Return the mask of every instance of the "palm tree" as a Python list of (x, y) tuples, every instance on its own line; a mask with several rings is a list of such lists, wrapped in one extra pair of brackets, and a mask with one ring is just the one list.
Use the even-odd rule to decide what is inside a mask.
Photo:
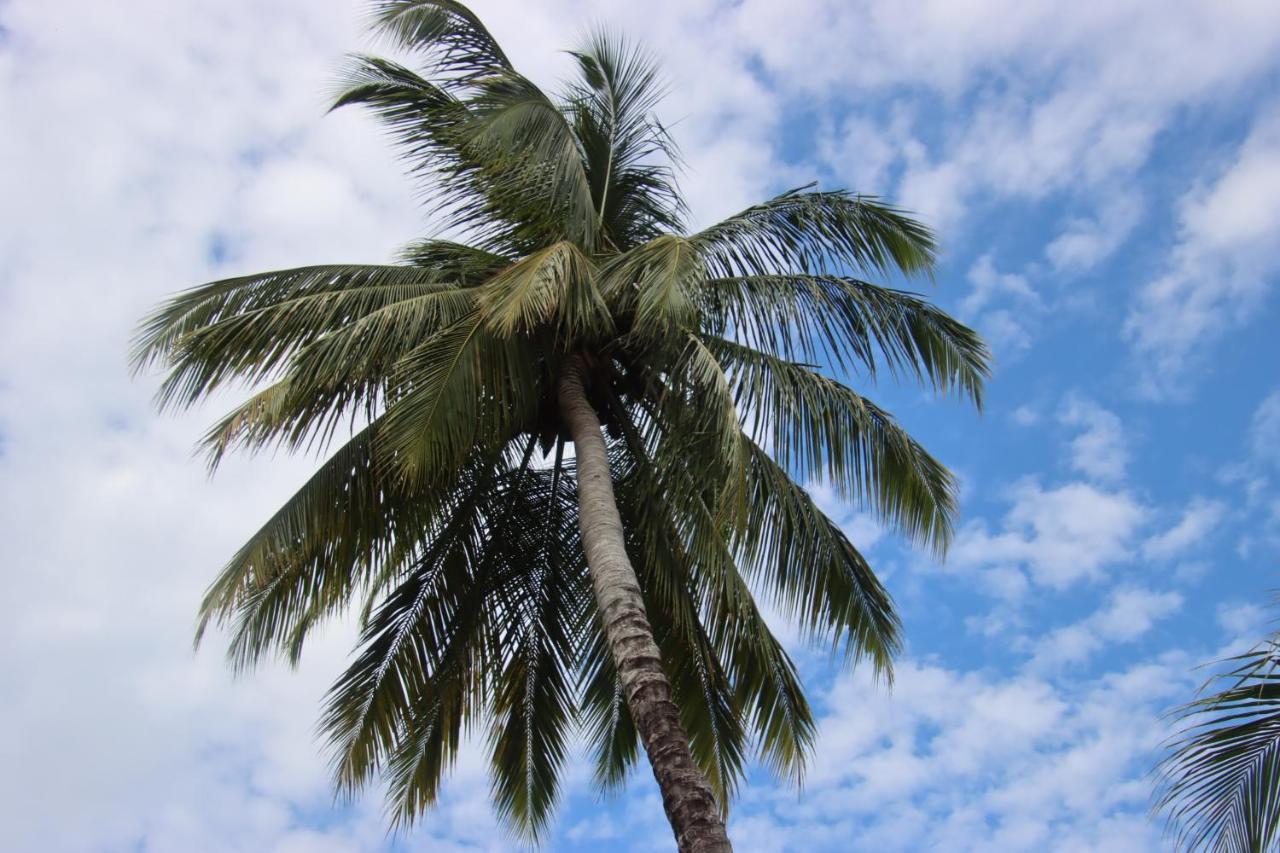
[(653, 113), (662, 90), (647, 54), (603, 33), (572, 54), (579, 79), (553, 99), (520, 74), (473, 12), (452, 0), (392, 0), (375, 8), (376, 30), (413, 56), (418, 71), (382, 58), (356, 56), (336, 106), (363, 104), (387, 123), (449, 235), (410, 244), (399, 264), (314, 266), (220, 280), (174, 296), (139, 327), (134, 366), (167, 365), (159, 406), (190, 406), (233, 380), (266, 385), (211, 429), (204, 443), (213, 465), (231, 448), (326, 446), (344, 424), (353, 434), (231, 560), (203, 599), (197, 640), (211, 622), (230, 626), (230, 659), (241, 668), (275, 654), (296, 662), (309, 632), (325, 618), (358, 604), (362, 634), (353, 662), (328, 693), (323, 720), (341, 793), (385, 777), (393, 822), (409, 822), (437, 798), (442, 776), (473, 727), (487, 731), (495, 807), (513, 827), (536, 841), (547, 825), (572, 738), (585, 735), (602, 789), (620, 786), (644, 746), (681, 851), (729, 850), (723, 815), (750, 758), (799, 779), (815, 726), (793, 663), (761, 617), (756, 592), (797, 621), (805, 632), (888, 674), (900, 631), (891, 600), (866, 561), (799, 484), (821, 478), (913, 541), (943, 550), (956, 504), (954, 478), (882, 409), (814, 366), (820, 361), (873, 377), (881, 368), (978, 401), (989, 358), (978, 336), (917, 295), (864, 281), (857, 273), (929, 274), (936, 250), (928, 229), (875, 198), (805, 188), (780, 195), (691, 234), (673, 175), (675, 150)]
[(1156, 810), (1165, 812), (1179, 849), (1258, 853), (1278, 849), (1280, 838), (1280, 632), (1275, 632), (1249, 651), (1222, 661), (1231, 668), (1211, 678), (1202, 691), (1215, 682), (1227, 682), (1221, 690), (1195, 699), (1173, 711), (1186, 725), (1169, 743), (1167, 753), (1157, 768)]

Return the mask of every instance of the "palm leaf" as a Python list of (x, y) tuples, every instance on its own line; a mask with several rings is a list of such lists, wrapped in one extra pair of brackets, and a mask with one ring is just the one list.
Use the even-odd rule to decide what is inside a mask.
[(865, 369), (873, 378), (882, 362), (891, 372), (929, 383), (943, 393), (955, 388), (980, 407), (982, 384), (991, 372), (991, 356), (978, 334), (917, 295), (845, 276), (787, 273), (732, 276), (707, 280), (697, 298), (707, 332), (720, 335), (731, 329), (740, 342), (781, 357), (806, 361), (833, 360), (836, 366), (846, 370)]
[(807, 366), (763, 353), (722, 338), (705, 338), (705, 347), (725, 363), (736, 398), (750, 415), (751, 434), (767, 443), (781, 467), (802, 477), (831, 483), (841, 496), (858, 501), (877, 514), (880, 520), (943, 554), (951, 536), (957, 489), (953, 476), (882, 409), (836, 381)]
[(585, 162), (597, 214), (598, 240), (621, 252), (660, 235), (662, 231), (680, 230), (684, 209), (669, 163), (678, 159), (671, 139), (652, 113), (665, 92), (652, 57), (639, 48), (602, 30), (593, 30), (583, 47), (572, 53), (578, 63), (581, 82), (571, 88), (568, 101)]
[(502, 49), (476, 15), (463, 4), (449, 0), (384, 0), (375, 6), (372, 22), (376, 31), (390, 39), (396, 46), (414, 51), (433, 73), (439, 74), (456, 86), (463, 86), (491, 74), (511, 70), (511, 64)]
[(1168, 753), (1158, 768), (1157, 809), (1165, 812), (1179, 850), (1260, 851), (1274, 850), (1280, 837), (1280, 639), (1274, 636), (1248, 652), (1227, 660), (1233, 667), (1213, 680), (1226, 680), (1230, 685), (1218, 692), (1197, 699), (1174, 711), (1187, 725), (1168, 745)]
[(788, 192), (743, 211), (692, 236), (714, 275), (726, 276), (837, 272), (847, 268), (881, 272), (897, 271), (906, 274), (930, 273), (934, 263), (937, 248), (931, 231), (899, 210), (870, 196), (853, 195), (844, 191), (808, 192), (803, 188)]
[(143, 321), (136, 334), (131, 360), (136, 372), (164, 361), (171, 368), (158, 394), (158, 404), (188, 406), (208, 395), (228, 380), (259, 381), (285, 365), (300, 349), (357, 318), (402, 301), (450, 289), (452, 285), (438, 280), (429, 270), (405, 266), (328, 265), (277, 271), (217, 281), (176, 295)]

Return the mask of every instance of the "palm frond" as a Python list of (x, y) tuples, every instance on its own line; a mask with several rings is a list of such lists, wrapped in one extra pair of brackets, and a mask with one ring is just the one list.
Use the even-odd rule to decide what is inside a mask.
[(593, 264), (572, 242), (561, 241), (533, 253), (494, 276), (479, 289), (480, 309), (487, 327), (500, 336), (508, 337), (518, 333), (529, 333), (540, 327), (551, 327), (565, 340), (601, 338), (613, 327), (609, 310), (600, 293)]
[(819, 509), (805, 490), (757, 444), (748, 442), (750, 457), (748, 496), (751, 512), (743, 535), (734, 543), (750, 579), (760, 586), (786, 616), (796, 621), (810, 640), (829, 643), (832, 649), (842, 649), (848, 662), (867, 657), (879, 674), (891, 679), (893, 658), (901, 647), (901, 625), (889, 594), (868, 563), (839, 527)]
[(446, 471), (417, 490), (407, 488), (384, 458), (383, 422), (379, 420), (364, 428), (332, 455), (308, 481), (239, 549), (207, 592), (201, 605), (197, 643), (210, 623), (232, 624), (228, 655), (237, 669), (252, 666), (268, 654), (281, 653), (295, 664), (307, 634), (318, 622), (350, 604), (377, 576), (391, 574), (413, 556), (414, 548), (439, 527), (454, 496), (499, 462), (506, 449), (474, 454), (468, 465)]
[(456, 469), (474, 447), (500, 447), (533, 425), (548, 383), (546, 374), (553, 370), (531, 338), (497, 338), (483, 328), (483, 314), (477, 309), (435, 334), (396, 364), (396, 385), (407, 390), (388, 405), (385, 415), (386, 437), (400, 475), (411, 481), (429, 481), (435, 472)]
[(680, 231), (684, 208), (670, 164), (679, 160), (674, 145), (653, 112), (665, 92), (654, 61), (644, 50), (598, 28), (590, 33), (583, 47), (573, 52), (582, 80), (570, 90), (568, 101), (590, 180), (597, 217), (596, 225), (601, 243), (621, 252), (660, 235), (664, 231)]
[(383, 0), (375, 5), (371, 23), (377, 32), (387, 37), (398, 47), (413, 51), (431, 72), (443, 78), (452, 86), (465, 86), (485, 76), (511, 70), (511, 65), (505, 53), (477, 16), (463, 4), (449, 0)]
[(410, 242), (399, 251), (400, 262), (433, 271), (435, 278), (465, 287), (476, 286), (512, 264), (515, 259), (480, 248), (453, 241), (429, 238)]
[(722, 809), (727, 811), (743, 773), (748, 743), (733, 684), (723, 666), (719, 651), (707, 633), (699, 606), (699, 580), (669, 518), (662, 516), (663, 505), (653, 492), (637, 488), (638, 484), (626, 477), (619, 479), (620, 505), (629, 535), (630, 550), (634, 553), (649, 616), (694, 758), (707, 778)]
[(403, 301), (448, 290), (453, 285), (437, 280), (429, 271), (407, 266), (328, 265), (285, 270), (220, 280), (176, 295), (141, 323), (135, 335), (131, 363), (138, 372), (162, 362), (171, 368), (158, 394), (159, 405), (189, 406), (212, 392), (229, 380), (260, 381), (285, 364), (298, 350), (358, 318)]
[(979, 335), (918, 295), (845, 276), (787, 273), (732, 276), (707, 280), (697, 298), (705, 330), (718, 335), (730, 330), (743, 343), (785, 358), (809, 361), (831, 361), (844, 370), (864, 369), (874, 378), (882, 362), (893, 373), (928, 383), (943, 393), (954, 388), (980, 407), (982, 386), (991, 371), (991, 356)]
[(938, 251), (931, 231), (901, 211), (870, 196), (854, 195), (844, 191), (807, 192), (807, 187), (787, 192), (747, 209), (692, 236), (715, 276), (765, 275), (794, 273), (840, 273), (846, 269), (913, 274), (930, 274)]
[[(400, 804), (432, 802), (440, 775), (457, 748), (459, 727), (489, 699), (482, 687), (490, 682), (492, 665), (502, 657), (502, 636), (495, 630), (500, 618), (501, 589), (520, 578), (520, 566), (513, 563), (508, 545), (528, 535), (528, 516), (524, 509), (525, 465), (514, 466), (510, 458), (477, 466), (465, 483), (448, 491), (431, 527), (413, 540), (410, 563), (385, 578), (391, 589), (371, 612), (362, 632), (360, 654), (329, 692), (322, 726), (333, 748), (335, 777), (341, 791), (353, 792), (383, 769), (390, 769), (401, 787), (397, 794)], [(406, 809), (401, 819), (411, 819), (414, 813)]]
[(510, 69), (475, 80), (464, 100), (395, 62), (371, 57), (355, 56), (333, 108), (354, 104), (367, 105), (387, 124), (431, 198), (434, 211), (479, 247), (504, 254), (521, 253), (567, 238), (589, 251), (594, 244), (595, 210), (589, 182), (573, 128), (559, 106), (529, 80)]
[(640, 754), (639, 736), (623, 693), (622, 683), (613, 664), (602, 629), (588, 633), (588, 643), (582, 655), (580, 667), (581, 724), (587, 746), (594, 754), (593, 780), (602, 793), (611, 793), (621, 789)]
[[(801, 778), (816, 729), (793, 664), (762, 618), (731, 551), (732, 533), (701, 498), (697, 476), (680, 477), (677, 469), (661, 469), (648, 460), (638, 430), (628, 430), (615, 455), (620, 504), (656, 631), (664, 640), (664, 653), (695, 754), (726, 809), (742, 773), (749, 737), (777, 774)], [(597, 686), (597, 700), (608, 699), (609, 693)], [(615, 748), (604, 755), (627, 754)]]
[(1174, 712), (1187, 725), (1168, 745), (1168, 753), (1157, 769), (1156, 809), (1165, 812), (1179, 850), (1272, 851), (1280, 839), (1280, 638), (1275, 636), (1246, 653), (1226, 660), (1233, 668), (1212, 680), (1228, 682), (1228, 687), (1182, 706)]
[(686, 332), (679, 358), (668, 373), (666, 385), (656, 406), (651, 409), (652, 425), (650, 444), (654, 446), (653, 457), (660, 469), (671, 465), (682, 466), (689, 457), (700, 461), (699, 491), (707, 495), (719, 518), (732, 526), (741, 524), (745, 516), (746, 451), (733, 384), (728, 372), (699, 336)]
[(463, 153), (478, 165), (489, 186), (488, 197), (516, 226), (517, 239), (536, 240), (538, 246), (560, 239), (571, 240), (588, 252), (595, 249), (596, 221), (595, 204), (578, 140), (564, 111), (527, 78), (513, 72), (485, 79), (468, 105), (472, 119), (460, 127)]
[(680, 329), (695, 327), (698, 322), (695, 298), (706, 274), (695, 248), (688, 240), (677, 235), (667, 234), (653, 239), (614, 258), (602, 270), (602, 289), (619, 314), (630, 319), (631, 333), (640, 340), (668, 338)]
[(503, 537), (501, 547), (509, 551), (511, 564), (533, 568), (514, 573), (499, 599), (504, 619), (497, 629), (503, 656), (497, 666), (489, 712), (492, 722), (489, 735), (494, 801), (500, 814), (520, 833), (536, 843), (545, 831), (559, 791), (559, 776), (568, 753), (569, 737), (578, 720), (577, 698), (571, 674), (576, 670), (588, 619), (594, 607), (578, 537), (574, 487), (549, 470), (529, 473), (537, 483), (506, 506), (507, 525), (512, 515), (519, 516), (523, 535)]
[(749, 430), (754, 437), (767, 443), (781, 467), (804, 478), (831, 483), (842, 497), (857, 501), (875, 513), (880, 520), (916, 541), (944, 554), (950, 539), (957, 500), (957, 486), (950, 472), (897, 424), (887, 412), (840, 383), (807, 366), (778, 358), (722, 338), (705, 338), (704, 345), (725, 364), (736, 397), (749, 415)]

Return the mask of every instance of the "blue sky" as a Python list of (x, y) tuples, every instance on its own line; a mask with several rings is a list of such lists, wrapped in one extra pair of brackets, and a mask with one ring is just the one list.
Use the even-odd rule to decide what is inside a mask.
[[(1280, 547), (1280, 252), (1280, 10), (1272, 3), (1118, 2), (1069, 6), (1045, 0), (797, 2), (474, 3), (524, 70), (549, 85), (567, 72), (564, 54), (586, 21), (604, 21), (647, 42), (675, 84), (663, 110), (689, 161), (684, 183), (699, 223), (809, 180), (886, 195), (928, 219), (940, 232), (945, 256), (932, 295), (989, 337), (999, 361), (983, 413), (894, 384), (859, 387), (897, 413), (964, 481), (957, 541), (944, 564), (911, 550), (813, 483), (810, 488), (872, 559), (900, 604), (908, 640), (892, 691), (793, 643), (822, 724), (818, 750), (802, 793), (757, 772), (732, 814), (738, 850), (1152, 850), (1162, 843), (1146, 814), (1151, 757), (1165, 731), (1159, 713), (1189, 695), (1203, 675), (1192, 668), (1261, 636)], [(376, 794), (334, 810), (314, 729), (319, 697), (350, 649), (351, 626), (338, 623), (316, 641), (297, 672), (272, 667), (233, 681), (213, 644), (194, 655), (189, 642), (198, 595), (226, 556), (301, 481), (313, 459), (239, 459), (208, 481), (190, 448), (231, 397), (185, 418), (157, 417), (149, 406), (155, 379), (130, 380), (124, 363), (133, 321), (165, 293), (223, 275), (325, 261), (380, 261), (427, 226), (381, 132), (359, 114), (322, 115), (342, 53), (363, 46), (359, 2), (66, 2), (0, 1), (0, 466), (0, 685), (0, 846), (7, 850), (513, 850), (491, 820), (481, 753), (465, 750), (443, 803), (413, 833), (387, 840)], [(661, 850), (670, 839), (647, 771), (617, 800), (598, 802), (585, 769), (575, 765), (550, 850)]]

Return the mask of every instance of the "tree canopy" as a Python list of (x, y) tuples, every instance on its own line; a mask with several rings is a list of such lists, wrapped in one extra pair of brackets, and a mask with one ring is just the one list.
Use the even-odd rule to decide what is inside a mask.
[(158, 398), (165, 407), (189, 407), (223, 387), (248, 383), (255, 393), (211, 428), (203, 443), (213, 466), (232, 449), (321, 449), (330, 455), (301, 489), (233, 556), (204, 598), (199, 626), (226, 625), (237, 668), (280, 654), (295, 663), (312, 629), (351, 607), (360, 614), (360, 646), (327, 697), (322, 723), (343, 792), (385, 777), (394, 820), (410, 821), (437, 798), (443, 775), (472, 730), (487, 737), (496, 806), (512, 825), (536, 839), (547, 826), (571, 744), (584, 734), (601, 787), (620, 785), (638, 756), (637, 736), (599, 625), (581, 544), (572, 457), (556, 401), (557, 381), (570, 357), (587, 365), (589, 396), (608, 432), (610, 464), (630, 554), (695, 757), (726, 808), (752, 757), (798, 780), (814, 738), (814, 721), (793, 662), (762, 616), (761, 603), (796, 621), (806, 635), (888, 675), (902, 639), (892, 601), (865, 558), (803, 487), (821, 480), (915, 543), (942, 552), (957, 508), (955, 478), (884, 410), (837, 377), (897, 376), (979, 404), (990, 355), (976, 334), (919, 295), (871, 281), (888, 275), (929, 276), (937, 253), (934, 236), (910, 216), (877, 198), (808, 187), (788, 191), (694, 231), (676, 182), (678, 159), (670, 135), (653, 113), (664, 88), (651, 56), (622, 39), (597, 31), (572, 53), (577, 78), (552, 95), (521, 74), (474, 13), (448, 0), (397, 0), (376, 6), (375, 28), (408, 62), (354, 56), (334, 106), (364, 106), (385, 123), (444, 232), (406, 246), (397, 264), (315, 266), (234, 277), (181, 292), (140, 327), (133, 363), (168, 368)]

